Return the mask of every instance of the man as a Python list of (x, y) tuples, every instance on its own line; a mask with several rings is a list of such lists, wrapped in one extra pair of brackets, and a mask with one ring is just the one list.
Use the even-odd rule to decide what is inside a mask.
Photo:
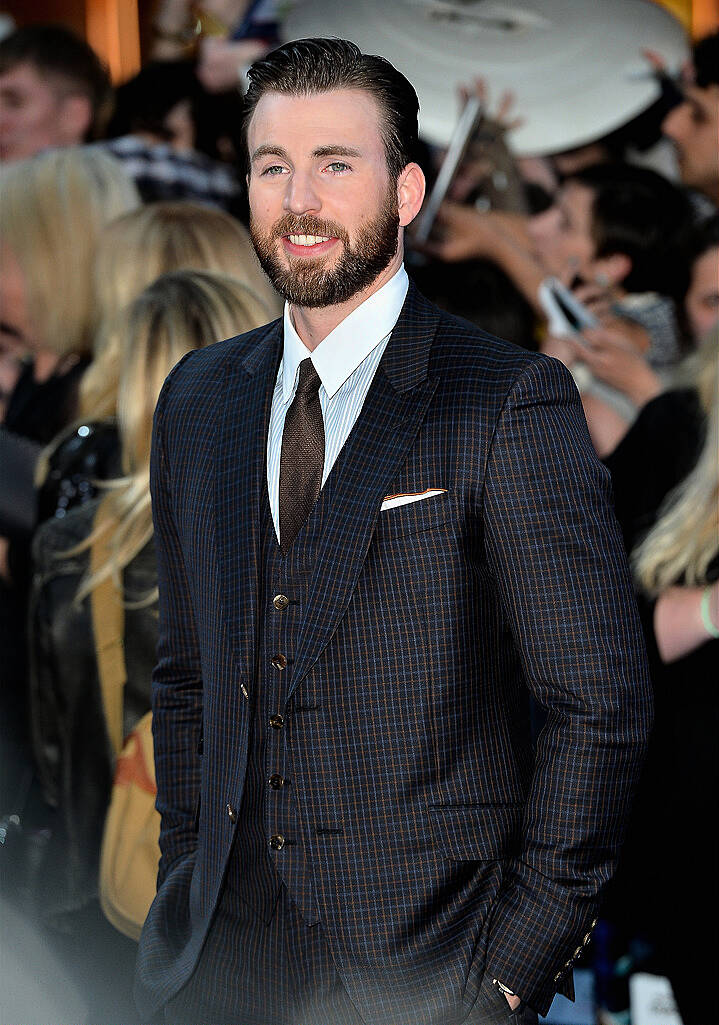
[[(164, 1007), (165, 1021), (324, 1025), (534, 1022), (558, 989), (571, 993), (571, 968), (590, 935), (601, 887), (611, 874), (647, 729), (651, 703), (629, 579), (608, 501), (606, 475), (592, 454), (576, 393), (561, 365), (499, 341), (433, 307), (409, 285), (402, 263), (402, 234), (420, 209), (425, 180), (412, 155), (417, 133), (417, 98), (411, 86), (390, 64), (340, 39), (288, 42), (251, 68), (246, 117), (252, 235), (261, 262), (288, 301), (283, 320), (185, 359), (169, 377), (157, 408), (152, 470), (160, 594), (159, 655), (153, 701), (162, 851), (158, 892), (141, 939), (136, 997), (144, 1015)], [(534, 756), (530, 740), (527, 686), (549, 713)]]
[(656, 292), (669, 295), (674, 291), (676, 270), (667, 266), (677, 237), (692, 214), (685, 190), (650, 169), (624, 164), (601, 164), (584, 170), (569, 178), (560, 188), (554, 206), (529, 220), (529, 230), (535, 252), (547, 272), (569, 281), (574, 275), (584, 283), (601, 283), (620, 295)]
[(109, 79), (97, 56), (86, 43), (61, 26), (41, 26), (22, 27), (0, 42), (0, 160), (13, 161), (29, 157), (46, 148), (77, 144), (98, 135), (101, 118), (107, 114), (111, 95)]
[(719, 201), (719, 149), (716, 142), (719, 132), (719, 31), (699, 41), (694, 47), (691, 66), (684, 85), (684, 99), (666, 116), (661, 129), (675, 144), (681, 175), (684, 183), (706, 196), (715, 206)]

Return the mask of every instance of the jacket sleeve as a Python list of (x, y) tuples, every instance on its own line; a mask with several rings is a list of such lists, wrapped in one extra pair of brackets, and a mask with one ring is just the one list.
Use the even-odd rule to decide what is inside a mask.
[(164, 386), (156, 409), (153, 433), (150, 480), (158, 571), (159, 612), (157, 659), (152, 681), (153, 732), (157, 783), (157, 808), (162, 818), (160, 839), (161, 855), (158, 876), (158, 889), (174, 863), (197, 849), (196, 807), (200, 790), (200, 740), (202, 728), (202, 708), (203, 686), (198, 639), (183, 553), (173, 508), (171, 463), (165, 445), (165, 424), (172, 374)]
[(522, 849), (507, 869), (505, 885), (492, 911), (487, 940), (487, 969), (541, 1013), (546, 1013), (555, 991), (563, 986), (595, 922), (601, 890), (614, 870), (651, 723), (652, 696), (631, 579), (611, 505), (609, 477), (592, 450), (577, 390), (565, 369), (555, 360), (540, 358), (532, 361), (515, 380), (497, 423), (488, 460), (484, 505), (486, 552), (529, 687), (548, 715), (537, 745), (535, 768), (525, 812)]

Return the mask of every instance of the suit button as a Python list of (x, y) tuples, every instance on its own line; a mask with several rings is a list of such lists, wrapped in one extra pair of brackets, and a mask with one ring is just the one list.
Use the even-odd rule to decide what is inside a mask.
[(278, 670), (284, 670), (287, 665), (287, 657), (283, 654), (277, 654), (272, 657), (271, 663), (274, 668)]
[(277, 834), (270, 837), (269, 844), (272, 849), (279, 851), (284, 847), (285, 843), (285, 838), (281, 835)]
[(271, 775), (268, 781), (271, 788), (275, 790), (281, 789), (285, 784), (286, 780), (279, 774), (275, 773), (276, 774)]
[(282, 728), (284, 724), (284, 719), (282, 715), (278, 713), (273, 713), (269, 718), (269, 726), (274, 729), (278, 730)]
[(227, 812), (229, 820), (233, 823), (236, 823), (237, 819), (237, 811), (232, 805), (228, 803), (226, 807)]
[(278, 611), (282, 611), (286, 609), (289, 603), (289, 600), (287, 596), (283, 594), (277, 594), (273, 599), (273, 604), (274, 608)]

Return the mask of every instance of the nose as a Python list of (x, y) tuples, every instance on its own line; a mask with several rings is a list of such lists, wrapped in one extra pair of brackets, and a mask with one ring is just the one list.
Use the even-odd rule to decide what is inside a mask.
[(310, 175), (296, 170), (289, 176), (283, 201), (283, 210), (297, 215), (310, 212), (319, 212), (321, 205), (321, 201)]
[(686, 124), (689, 114), (689, 106), (685, 101), (671, 110), (664, 119), (661, 126), (661, 129), (664, 135), (678, 142), (684, 137)]

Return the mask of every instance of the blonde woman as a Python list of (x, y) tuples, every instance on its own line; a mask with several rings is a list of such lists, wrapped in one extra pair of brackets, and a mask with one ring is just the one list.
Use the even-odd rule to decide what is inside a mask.
[[(715, 329), (682, 369), (677, 387), (649, 403), (623, 443), (624, 453), (614, 479), (618, 499), (631, 486), (634, 503), (619, 503), (628, 542), (639, 537), (633, 555), (655, 694), (655, 725), (610, 913), (633, 933), (648, 936), (656, 949), (653, 967), (670, 977), (684, 1025), (701, 1025), (712, 1017), (702, 981), (716, 968), (715, 920), (719, 907), (715, 870), (719, 855), (712, 815), (719, 792), (719, 762), (716, 738), (719, 731), (719, 367), (719, 330)], [(634, 473), (630, 480), (629, 452), (633, 453)]]
[(146, 286), (166, 272), (187, 268), (225, 273), (248, 286), (267, 306), (271, 319), (280, 313), (279, 299), (261, 270), (246, 230), (240, 222), (224, 212), (189, 202), (163, 202), (153, 204), (118, 219), (105, 230), (99, 244), (94, 270), (95, 303), (102, 316), (103, 327), (95, 341), (94, 361), (83, 381), (81, 392), (81, 410), (84, 418), (101, 419), (115, 414), (121, 351), (122, 331), (115, 331), (118, 317)]
[[(97, 942), (117, 943), (118, 966), (125, 964), (126, 975), (118, 969), (118, 984), (130, 993), (133, 953), (123, 963), (124, 937), (106, 935), (97, 900), (97, 876), (100, 841), (113, 773), (113, 760), (102, 708), (88, 593), (110, 574), (122, 589), (127, 605), (125, 615), (125, 659), (127, 674), (124, 701), (126, 730), (149, 708), (151, 672), (155, 661), (156, 621), (156, 579), (149, 490), (149, 455), (153, 411), (162, 383), (172, 366), (188, 351), (253, 328), (269, 319), (264, 303), (244, 285), (226, 276), (183, 270), (162, 276), (141, 294), (126, 313), (118, 401), (118, 416), (123, 474), (107, 491), (109, 559), (90, 576), (89, 561), (98, 499), (44, 524), (35, 536), (32, 601), (31, 702), (33, 741), (38, 772), (46, 800), (57, 812), (38, 904), (44, 917), (71, 936), (80, 924), (84, 935), (68, 940), (69, 950)], [(107, 1018), (115, 1011), (105, 1007)]]
[[(115, 159), (90, 147), (70, 147), (44, 153), (0, 168), (0, 318), (3, 336), (2, 349), (9, 338), (13, 354), (22, 357), (23, 365), (6, 402), (3, 421), (5, 442), (12, 446), (25, 473), (3, 474), (0, 503), (27, 510), (20, 533), (11, 535), (8, 522), (0, 515), (0, 650), (4, 659), (0, 692), (0, 809), (17, 806), (28, 754), (25, 725), (26, 689), (25, 626), (29, 548), (27, 537), (34, 523), (32, 468), (37, 450), (29, 442), (44, 446), (75, 416), (79, 381), (88, 361), (97, 324), (90, 282), (97, 240), (105, 224), (140, 204), (137, 191)], [(0, 460), (6, 470), (8, 451), (4, 450)]]
[(45, 443), (74, 415), (78, 380), (91, 353), (98, 323), (92, 290), (92, 274), (98, 238), (106, 224), (139, 205), (139, 195), (117, 160), (94, 147), (78, 146), (49, 151), (0, 169), (0, 304), (4, 331), (13, 337), (16, 347), (25, 352), (28, 364), (9, 399), (4, 424), (12, 431)]
[(39, 467), (38, 478), (42, 483), (38, 500), (40, 522), (95, 496), (95, 481), (120, 474), (115, 418), (118, 399), (118, 384), (126, 335), (125, 328), (126, 308), (148, 285), (164, 273), (184, 268), (222, 272), (243, 283), (264, 303), (269, 321), (281, 312), (279, 300), (259, 266), (244, 226), (226, 213), (190, 202), (160, 202), (131, 212), (108, 225), (99, 239), (94, 267), (94, 301), (101, 324), (95, 339), (94, 357), (81, 382), (79, 420), (63, 437), (58, 439)]

